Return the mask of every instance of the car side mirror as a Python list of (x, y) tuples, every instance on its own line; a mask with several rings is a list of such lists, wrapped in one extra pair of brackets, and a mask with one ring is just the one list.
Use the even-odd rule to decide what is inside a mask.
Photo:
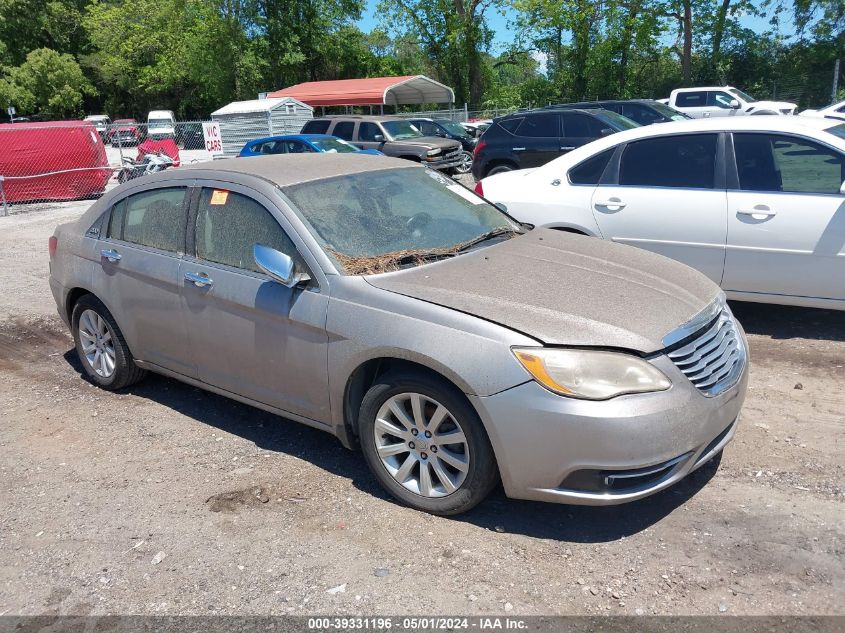
[(376, 142), (383, 142), (385, 141), (385, 137), (384, 136), (380, 134), (376, 134), (375, 136), (374, 134), (373, 140)]
[(734, 109), (738, 109), (740, 108), (740, 104), (738, 100), (734, 99), (733, 99), (729, 102), (729, 106)]
[(602, 130), (601, 128), (601, 133), (602, 137), (607, 136), (612, 134), (616, 131), (610, 128), (603, 128)]
[(508, 208), (505, 204), (500, 202), (497, 202), (493, 205), (503, 212), (507, 213), (508, 212)]
[(290, 256), (286, 254), (266, 246), (259, 244), (255, 244), (253, 248), (253, 253), (255, 262), (259, 268), (276, 281), (289, 288), (292, 288), (311, 279), (306, 273), (297, 273), (294, 260)]

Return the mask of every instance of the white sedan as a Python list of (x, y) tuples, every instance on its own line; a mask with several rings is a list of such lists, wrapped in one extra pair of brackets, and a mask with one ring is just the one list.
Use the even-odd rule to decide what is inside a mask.
[(845, 122), (811, 117), (744, 117), (682, 121), (637, 128), (594, 141), (538, 168), (497, 174), (478, 182), (475, 190), (491, 201), (504, 204), (510, 214), (520, 221), (637, 246), (679, 260), (705, 273), (734, 299), (845, 310)]
[(811, 109), (802, 111), (799, 116), (814, 117), (824, 117), (832, 119), (837, 119), (841, 121), (845, 121), (845, 101), (841, 101), (817, 110)]

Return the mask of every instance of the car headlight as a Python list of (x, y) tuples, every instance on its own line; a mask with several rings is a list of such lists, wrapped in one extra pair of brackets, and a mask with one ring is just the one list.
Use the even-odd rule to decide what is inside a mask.
[(433, 149), (427, 151), (427, 156), (434, 156), (440, 154), (441, 150), (439, 149)]
[(536, 381), (549, 390), (560, 395), (576, 398), (594, 400), (604, 400), (626, 394), (662, 391), (670, 388), (671, 382), (666, 375), (650, 363), (630, 354), (593, 350), (537, 348), (514, 348), (513, 353), (522, 365)]

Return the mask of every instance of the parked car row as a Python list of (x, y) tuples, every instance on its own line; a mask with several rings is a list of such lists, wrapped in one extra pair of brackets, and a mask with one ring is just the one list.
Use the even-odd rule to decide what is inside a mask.
[(505, 204), (512, 215), (522, 222), (598, 237), (656, 252), (696, 268), (722, 287), (729, 298), (783, 304), (845, 309), (845, 122), (809, 117), (745, 117), (685, 121), (628, 130), (593, 142), (539, 168), (495, 175), (479, 181), (475, 190), (494, 202)]
[(176, 122), (175, 116), (172, 111), (150, 111), (147, 123), (142, 123), (133, 118), (127, 118), (112, 120), (106, 115), (88, 115), (84, 120), (90, 122), (94, 125), (104, 142), (115, 147), (138, 145), (146, 139), (159, 140), (170, 139), (174, 141), (185, 149), (201, 149), (205, 146), (201, 122)]

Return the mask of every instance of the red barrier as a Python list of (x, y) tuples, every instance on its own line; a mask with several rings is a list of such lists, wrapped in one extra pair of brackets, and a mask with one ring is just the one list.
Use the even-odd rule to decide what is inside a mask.
[(46, 200), (70, 200), (100, 195), (112, 174), (102, 140), (92, 124), (75, 121), (4, 124), (0, 125), (0, 174), (4, 179), (2, 184), (6, 201), (11, 202)]

